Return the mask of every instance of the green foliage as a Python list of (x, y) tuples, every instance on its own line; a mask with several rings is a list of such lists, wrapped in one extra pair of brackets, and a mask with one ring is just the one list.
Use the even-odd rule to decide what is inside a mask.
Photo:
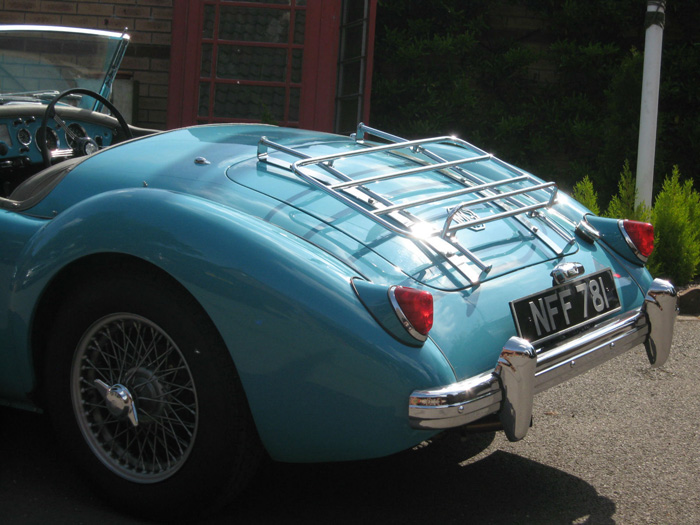
[(655, 232), (655, 248), (648, 262), (649, 270), (655, 275), (670, 277), (677, 286), (686, 284), (696, 276), (700, 270), (700, 195), (695, 191), (691, 179), (681, 183), (678, 167), (673, 168), (672, 176), (665, 179), (661, 191), (657, 197), (653, 209), (652, 216)]
[(600, 215), (600, 210), (598, 204), (598, 197), (597, 193), (594, 189), (593, 184), (587, 175), (583, 179), (575, 184), (572, 193), (573, 198), (575, 199), (596, 215)]
[(638, 221), (649, 222), (651, 215), (650, 211), (646, 205), (642, 203), (635, 205), (635, 201), (637, 193), (636, 188), (636, 181), (632, 173), (629, 165), (629, 161), (625, 161), (618, 185), (618, 193), (613, 196), (605, 213), (605, 217), (636, 220)]
[[(645, 3), (638, 0), (509, 0), (502, 2), (483, 0), (379, 0), (373, 82), (371, 124), (409, 138), (453, 133), (529, 171), (568, 187), (588, 174), (598, 191), (604, 209), (617, 189), (618, 169), (626, 159), (636, 162), (643, 62)], [(700, 18), (700, 3), (695, 0), (675, 0), (666, 6), (655, 173), (670, 173), (673, 164), (678, 164), (681, 172), (697, 176), (695, 167), (700, 165), (700, 46), (697, 42), (697, 22)], [(526, 24), (518, 29), (519, 16)]]
[[(648, 261), (647, 265), (652, 275), (670, 278), (675, 285), (683, 286), (700, 274), (700, 194), (694, 190), (692, 180), (680, 181), (680, 172), (678, 167), (674, 165), (671, 176), (666, 178), (650, 212), (645, 206), (634, 206), (635, 184), (628, 162), (625, 161), (618, 185), (618, 192), (612, 199), (604, 216), (614, 218), (624, 218), (649, 222), (654, 225), (655, 237), (655, 247)], [(593, 183), (587, 176), (574, 185), (573, 197), (597, 214), (597, 195)]]
[[(609, 186), (615, 180), (611, 176), (612, 168), (620, 165), (621, 160), (636, 159), (638, 145), (641, 98), (641, 88), (643, 68), (643, 54), (638, 52), (634, 46), (622, 56), (618, 67), (613, 73), (609, 84), (605, 91), (605, 114), (600, 131), (600, 136), (602, 143), (598, 144), (599, 150), (598, 165), (602, 162), (616, 162), (607, 168), (604, 176), (598, 177), (599, 189), (607, 195), (612, 195), (615, 189)], [(666, 172), (659, 166), (655, 172), (660, 173)]]

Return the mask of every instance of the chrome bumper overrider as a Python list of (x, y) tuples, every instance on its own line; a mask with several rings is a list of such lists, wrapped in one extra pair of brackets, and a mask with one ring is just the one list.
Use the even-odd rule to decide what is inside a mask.
[(553, 348), (537, 350), (526, 340), (513, 337), (506, 342), (494, 370), (450, 385), (430, 390), (417, 390), (412, 393), (409, 402), (409, 415), (411, 427), (425, 429), (441, 429), (462, 426), (492, 414), (498, 414), (505, 433), (512, 442), (522, 439), (530, 427), (534, 395), (586, 371), (640, 344), (644, 344), (651, 364), (655, 368), (664, 364), (670, 352), (674, 325), (677, 313), (677, 298), (675, 288), (666, 281), (655, 279), (649, 289), (641, 308), (622, 315), (578, 337)]

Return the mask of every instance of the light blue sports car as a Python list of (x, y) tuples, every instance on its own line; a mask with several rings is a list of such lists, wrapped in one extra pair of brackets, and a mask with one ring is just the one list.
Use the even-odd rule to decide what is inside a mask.
[(653, 230), (649, 224), (596, 217), (549, 182), (545, 182), (453, 136), (408, 140), (361, 124), (351, 137), (263, 125), (208, 125), (158, 133), (129, 126), (109, 100), (110, 87), (128, 42), (128, 35), (63, 28), (0, 26), (0, 402), (49, 413), (60, 441), (99, 488), (121, 507), (163, 518), (183, 517), (229, 499), (247, 483), (262, 457), (289, 462), (335, 461), (379, 457), (408, 449), (447, 429), (503, 430), (511, 441), (524, 438), (531, 424), (533, 396), (632, 348), (645, 348), (652, 366), (661, 366), (668, 358), (676, 313), (676, 292), (670, 283), (652, 278), (643, 266), (653, 247)]

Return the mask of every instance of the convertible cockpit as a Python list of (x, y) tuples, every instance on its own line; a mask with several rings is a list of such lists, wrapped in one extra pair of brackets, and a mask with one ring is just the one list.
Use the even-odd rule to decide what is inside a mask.
[(113, 82), (129, 41), (129, 35), (122, 33), (57, 27), (0, 25), (0, 197), (8, 198), (15, 188), (34, 174), (66, 159), (87, 155), (132, 137), (154, 132), (130, 126), (109, 99)]

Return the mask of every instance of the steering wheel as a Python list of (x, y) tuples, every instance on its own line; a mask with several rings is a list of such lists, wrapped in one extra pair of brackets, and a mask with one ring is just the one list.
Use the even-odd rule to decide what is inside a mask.
[(53, 119), (59, 127), (63, 130), (67, 137), (72, 137), (74, 146), (72, 146), (73, 156), (79, 156), (88, 155), (96, 152), (99, 148), (98, 144), (90, 137), (77, 137), (68, 127), (61, 117), (56, 113), (55, 106), (62, 99), (70, 95), (78, 94), (91, 97), (105, 105), (118, 121), (122, 131), (128, 140), (132, 138), (132, 134), (124, 117), (111, 102), (99, 94), (91, 90), (83, 88), (71, 88), (55, 96), (46, 109), (37, 136), (38, 145), (41, 151), (43, 160), (46, 167), (51, 167), (51, 154), (47, 142), (47, 125), (49, 119)]

